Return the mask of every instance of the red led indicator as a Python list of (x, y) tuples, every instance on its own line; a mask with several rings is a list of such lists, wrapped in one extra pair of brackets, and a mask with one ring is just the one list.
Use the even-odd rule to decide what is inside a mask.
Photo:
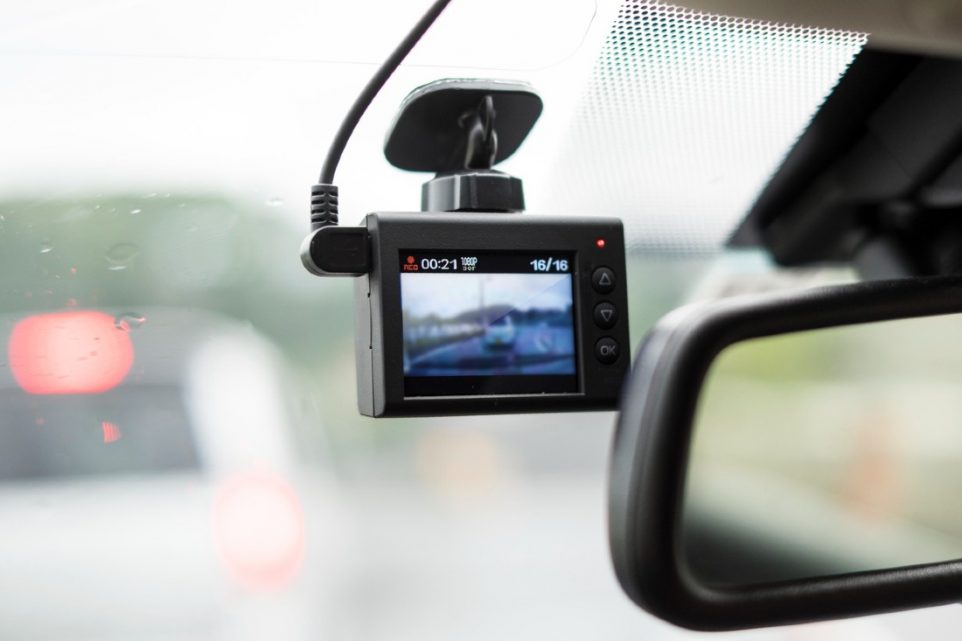
[(415, 257), (413, 256), (408, 256), (406, 260), (407, 263), (410, 264), (414, 264), (415, 262)]
[(596, 239), (596, 246), (600, 249), (606, 248), (605, 247), (606, 243), (605, 239), (601, 238), (597, 238), (599, 239)]

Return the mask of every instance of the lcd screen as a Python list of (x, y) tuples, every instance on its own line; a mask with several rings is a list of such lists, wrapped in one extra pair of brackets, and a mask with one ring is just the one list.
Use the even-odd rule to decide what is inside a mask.
[(571, 393), (578, 390), (574, 304), (573, 255), (563, 252), (509, 253), (401, 251), (399, 259), (404, 353), (405, 396)]

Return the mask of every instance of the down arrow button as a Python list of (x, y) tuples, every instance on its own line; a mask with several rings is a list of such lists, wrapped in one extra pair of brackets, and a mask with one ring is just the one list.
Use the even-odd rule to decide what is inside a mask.
[(599, 328), (606, 329), (612, 328), (616, 323), (618, 319), (618, 315), (617, 308), (611, 302), (601, 302), (594, 308), (593, 317), (595, 323)]

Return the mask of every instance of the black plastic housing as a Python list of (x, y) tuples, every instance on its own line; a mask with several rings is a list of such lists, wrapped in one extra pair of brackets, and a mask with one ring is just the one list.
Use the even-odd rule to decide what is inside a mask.
[(491, 97), (496, 115), (497, 149), (491, 165), (503, 162), (517, 151), (540, 116), (543, 106), (541, 99), (526, 82), (482, 79), (443, 79), (426, 84), (414, 90), (405, 98), (389, 131), (384, 150), (385, 156), (392, 165), (404, 170), (442, 173), (463, 170), (466, 140), (461, 116), (477, 108), (484, 97)]
[(962, 312), (962, 277), (940, 277), (871, 282), (776, 295), (743, 297), (682, 308), (669, 314), (648, 334), (636, 356), (634, 369), (627, 380), (613, 446), (609, 480), (609, 539), (616, 575), (624, 590), (636, 604), (655, 615), (683, 627), (700, 630), (728, 630), (806, 622), (863, 615), (958, 602), (962, 597), (962, 561), (948, 562), (728, 588), (704, 585), (686, 567), (682, 555), (681, 515), (695, 412), (706, 373), (716, 356), (729, 345), (749, 339), (822, 328)]
[(962, 229), (957, 214), (962, 205), (962, 61), (867, 48), (860, 52), (759, 196), (729, 243), (734, 246), (763, 246), (780, 265), (794, 266), (825, 262), (852, 262), (866, 279), (962, 273)]
[[(630, 353), (623, 227), (617, 218), (530, 215), (499, 213), (474, 214), (438, 213), (372, 213), (363, 221), (370, 237), (372, 266), (369, 275), (356, 280), (355, 301), (358, 404), (361, 413), (370, 416), (419, 416), (615, 409), (629, 364)], [(578, 390), (571, 393), (405, 397), (400, 273), (397, 265), (401, 250), (503, 252), (553, 251), (573, 255), (574, 313)], [(594, 306), (608, 300), (620, 309), (616, 326), (601, 330), (593, 321)], [(613, 337), (621, 347), (617, 360), (609, 364), (600, 363), (594, 356), (595, 345), (602, 337)], [(615, 289), (603, 295), (595, 292), (591, 283), (592, 272), (603, 265), (615, 272)], [(603, 249), (596, 241), (604, 238)]]
[(522, 181), (515, 177), (493, 170), (482, 170), (457, 172), (438, 176), (422, 185), (422, 211), (429, 212), (447, 211), (452, 212), (487, 212), (518, 213), (525, 209)]

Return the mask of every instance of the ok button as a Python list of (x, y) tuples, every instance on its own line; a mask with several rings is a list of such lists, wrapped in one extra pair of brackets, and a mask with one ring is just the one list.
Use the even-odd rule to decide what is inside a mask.
[(604, 364), (609, 364), (613, 363), (618, 359), (620, 348), (618, 343), (612, 337), (604, 337), (596, 342), (595, 349), (595, 355), (598, 361)]

